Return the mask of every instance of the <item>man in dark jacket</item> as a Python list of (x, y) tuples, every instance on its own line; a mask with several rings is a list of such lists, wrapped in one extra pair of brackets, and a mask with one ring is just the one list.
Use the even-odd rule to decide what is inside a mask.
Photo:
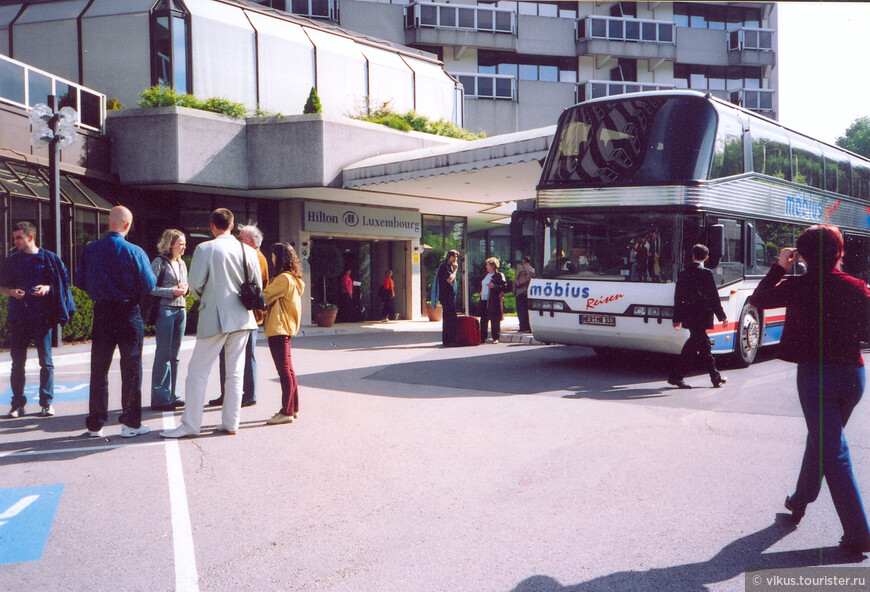
[(706, 330), (713, 328), (713, 314), (721, 321), (723, 328), (727, 328), (728, 324), (727, 318), (721, 304), (712, 272), (703, 265), (709, 254), (708, 248), (700, 243), (692, 247), (693, 263), (679, 273), (676, 284), (673, 323), (675, 329), (679, 330), (683, 326), (689, 330), (690, 336), (684, 345), (678, 361), (667, 380), (669, 384), (685, 389), (693, 388), (682, 380), (698, 356), (703, 359), (714, 387), (719, 387), (727, 381), (717, 370)]
[(26, 353), (31, 340), (36, 346), (40, 367), (39, 401), (41, 408), (40, 417), (54, 416), (53, 400), (54, 370), (52, 358), (52, 329), (67, 322), (75, 311), (67, 269), (59, 257), (53, 253), (37, 246), (35, 241), (36, 227), (32, 222), (23, 221), (16, 224), (12, 233), (16, 252), (9, 256), (0, 270), (0, 293), (9, 297), (8, 325), (11, 341), (11, 351), (12, 365), (10, 379), (12, 394), (12, 410), (6, 417), (17, 418), (25, 415), (26, 398), (24, 394)]
[(456, 278), (458, 266), (459, 251), (451, 250), (446, 253), (445, 259), (437, 271), (434, 286), (437, 291), (435, 296), (432, 296), (432, 302), (440, 302), (442, 306), (442, 345), (448, 347), (456, 346), (457, 319), (456, 306), (457, 285)]

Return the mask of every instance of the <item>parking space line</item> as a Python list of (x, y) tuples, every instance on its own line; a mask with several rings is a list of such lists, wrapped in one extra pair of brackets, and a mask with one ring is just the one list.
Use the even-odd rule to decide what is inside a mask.
[[(198, 579), (189, 510), (179, 446), (177, 440), (168, 440), (165, 445), (173, 531), (174, 558), (176, 583), (176, 592), (199, 592)], [(174, 413), (163, 413), (163, 426), (165, 430), (170, 430), (176, 427)]]
[(19, 456), (44, 455), (72, 453), (87, 451), (98, 451), (109, 450), (119, 448), (141, 447), (165, 445), (165, 442), (146, 442), (144, 443), (132, 444), (122, 443), (107, 445), (78, 447), (60, 448), (55, 449), (0, 452), (0, 458)]

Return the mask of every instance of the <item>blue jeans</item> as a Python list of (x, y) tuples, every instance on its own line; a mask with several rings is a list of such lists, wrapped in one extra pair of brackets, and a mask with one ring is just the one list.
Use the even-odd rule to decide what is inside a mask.
[(170, 405), (179, 399), (176, 388), (178, 374), (179, 352), (186, 325), (186, 308), (176, 307), (160, 306), (155, 324), (156, 340), (156, 349), (152, 372), (151, 401), (151, 407)]
[(41, 406), (49, 406), (53, 400), (54, 366), (53, 367), (51, 338), (52, 332), (52, 324), (41, 323), (35, 324), (20, 322), (9, 323), (9, 329), (11, 341), (10, 348), (12, 363), (10, 380), (12, 393), (12, 409), (25, 406), (27, 401), (24, 394), (25, 378), (25, 369), (27, 350), (32, 340), (36, 347), (40, 366), (40, 377), (39, 400)]
[(865, 385), (865, 370), (863, 366), (851, 366), (832, 364), (805, 363), (797, 366), (797, 388), (808, 430), (808, 434), (804, 456), (795, 492), (791, 499), (794, 506), (803, 507), (816, 500), (820, 491), (822, 479), (826, 480), (836, 510), (841, 521), (846, 539), (861, 542), (870, 540), (870, 530), (852, 467), (849, 451), (844, 432), (844, 428), (854, 408), (861, 399)]
[(119, 422), (135, 430), (141, 426), (141, 392), (142, 372), (141, 363), (144, 335), (143, 324), (138, 303), (104, 301), (94, 303), (90, 373), (89, 415), (86, 419), (87, 428), (92, 431), (99, 431), (108, 419), (108, 374), (116, 346), (120, 354), (122, 415)]
[[(257, 364), (255, 350), (258, 331), (251, 331), (245, 349), (245, 358), (243, 384), (243, 393), (242, 400), (244, 404), (256, 402), (256, 380)], [(219, 368), (220, 386), (221, 398), (225, 393), (226, 367), (225, 350), (221, 349), (219, 360)]]

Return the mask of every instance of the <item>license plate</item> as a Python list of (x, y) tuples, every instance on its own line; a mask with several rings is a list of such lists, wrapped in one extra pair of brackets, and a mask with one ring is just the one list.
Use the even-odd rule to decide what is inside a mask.
[(584, 315), (579, 315), (579, 324), (602, 326), (615, 327), (615, 316), (611, 315), (591, 314)]

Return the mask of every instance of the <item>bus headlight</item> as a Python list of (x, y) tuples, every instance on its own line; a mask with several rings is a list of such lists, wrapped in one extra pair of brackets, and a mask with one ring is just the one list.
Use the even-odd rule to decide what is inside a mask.
[(645, 306), (634, 306), (632, 312), (634, 316), (647, 316), (647, 307)]
[(542, 301), (542, 310), (553, 310), (554, 301)]
[(656, 307), (651, 306), (647, 307), (647, 312), (650, 317), (656, 317), (660, 316), (660, 307)]
[(564, 311), (565, 309), (565, 302), (555, 301), (552, 304), (552, 309), (555, 311)]

